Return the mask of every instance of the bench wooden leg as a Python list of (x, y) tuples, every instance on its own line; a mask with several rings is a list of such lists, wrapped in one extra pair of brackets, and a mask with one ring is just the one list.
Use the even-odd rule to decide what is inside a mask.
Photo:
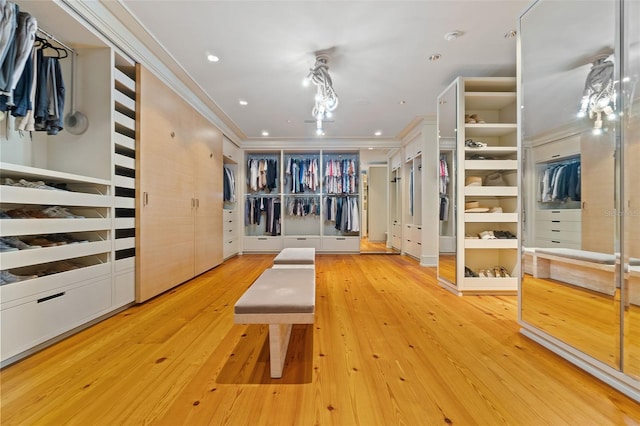
[(292, 328), (292, 324), (269, 324), (270, 365), (271, 378), (281, 378), (284, 365)]
[(542, 258), (538, 256), (534, 256), (533, 261), (533, 265), (534, 272), (533, 276), (536, 278), (550, 278), (550, 259)]

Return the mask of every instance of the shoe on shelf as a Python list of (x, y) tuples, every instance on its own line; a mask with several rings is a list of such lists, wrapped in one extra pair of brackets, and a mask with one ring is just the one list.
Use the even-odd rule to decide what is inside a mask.
[(11, 219), (11, 215), (10, 217), (4, 210), (0, 210), (0, 219)]
[(47, 247), (52, 247), (65, 244), (66, 243), (57, 243), (49, 240), (41, 236), (31, 236), (27, 237), (22, 237), (22, 240), (28, 244), (32, 246)]
[(5, 252), (18, 251), (19, 249), (4, 242), (5, 241), (0, 240), (0, 252)]
[(509, 239), (515, 239), (517, 238), (516, 235), (515, 235), (509, 231), (502, 231), (505, 236), (504, 237), (504, 238)]
[(472, 120), (473, 123), (484, 124), (486, 123), (484, 119), (480, 117), (476, 114), (473, 114), (469, 116), (469, 119)]
[(486, 278), (488, 277), (487, 274), (486, 270), (482, 269), (480, 269), (478, 273), (478, 276), (481, 278)]
[(37, 275), (30, 275), (26, 276), (16, 275), (13, 274), (7, 270), (3, 270), (1, 271), (0, 272), (0, 283), (3, 284), (8, 284), (20, 281), (28, 280), (30, 279), (37, 278)]
[(502, 207), (498, 206), (494, 206), (489, 209), (489, 213), (503, 213), (503, 211)]
[(53, 190), (57, 190), (56, 188), (49, 186), (48, 186), (42, 181), (35, 181), (31, 182), (24, 179), (20, 179), (18, 182), (19, 186), (21, 186), (27, 188), (38, 189)]
[(475, 124), (476, 122), (474, 118), (473, 120), (469, 114), (465, 114), (465, 123), (468, 124)]
[(466, 234), (465, 237), (467, 239), (479, 239), (479, 236), (476, 234)]
[(84, 218), (84, 216), (74, 214), (67, 209), (63, 207), (59, 206), (53, 206), (43, 209), (42, 211), (47, 217), (52, 218)]
[(466, 147), (475, 148), (480, 148), (485, 147), (488, 145), (486, 143), (478, 141), (475, 141), (471, 139), (466, 139), (465, 141), (465, 145)]
[(30, 249), (41, 248), (41, 246), (28, 244), (23, 241), (17, 237), (13, 236), (11, 237), (4, 237), (0, 238), (1, 241), (5, 244), (16, 248), (19, 250)]
[(505, 267), (499, 266), (501, 275), (501, 277), (509, 278), (510, 276)]
[(487, 269), (486, 272), (487, 277), (490, 278), (495, 278), (496, 276), (492, 270), (491, 269)]
[(478, 275), (469, 268), (465, 266), (465, 277), (477, 277)]
[(495, 236), (493, 231), (483, 231), (479, 233), (479, 237), (482, 239), (496, 239), (496, 236)]

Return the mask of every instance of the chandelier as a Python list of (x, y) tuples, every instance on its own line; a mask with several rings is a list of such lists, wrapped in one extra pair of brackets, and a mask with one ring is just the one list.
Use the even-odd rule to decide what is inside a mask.
[(338, 107), (338, 97), (332, 85), (332, 81), (328, 71), (328, 64), (329, 56), (324, 53), (317, 53), (314, 67), (310, 71), (305, 81), (305, 86), (312, 82), (316, 87), (315, 104), (312, 110), (312, 115), (316, 123), (316, 135), (324, 135), (323, 125), (323, 121), (332, 117), (332, 113)]

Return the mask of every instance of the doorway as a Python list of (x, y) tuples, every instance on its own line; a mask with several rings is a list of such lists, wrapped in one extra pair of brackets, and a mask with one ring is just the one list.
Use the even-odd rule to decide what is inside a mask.
[(369, 165), (368, 171), (363, 174), (361, 181), (363, 185), (363, 195), (362, 204), (363, 220), (362, 235), (360, 249), (360, 253), (370, 253), (393, 254), (395, 251), (388, 247), (388, 172), (386, 163), (379, 165)]

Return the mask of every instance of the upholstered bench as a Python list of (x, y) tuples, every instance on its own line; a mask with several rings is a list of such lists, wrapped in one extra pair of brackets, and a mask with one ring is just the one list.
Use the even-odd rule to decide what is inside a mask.
[(273, 268), (315, 268), (315, 248), (284, 248), (274, 259), (273, 264)]
[(235, 304), (234, 311), (234, 322), (241, 324), (269, 324), (270, 368), (272, 378), (281, 378), (292, 327), (292, 324), (310, 324), (314, 323), (315, 305), (315, 269), (305, 268), (266, 269), (246, 291)]
[(614, 295), (616, 290), (615, 272), (616, 268), (616, 255), (566, 248), (535, 248), (533, 276), (537, 278), (549, 278), (610, 295)]

